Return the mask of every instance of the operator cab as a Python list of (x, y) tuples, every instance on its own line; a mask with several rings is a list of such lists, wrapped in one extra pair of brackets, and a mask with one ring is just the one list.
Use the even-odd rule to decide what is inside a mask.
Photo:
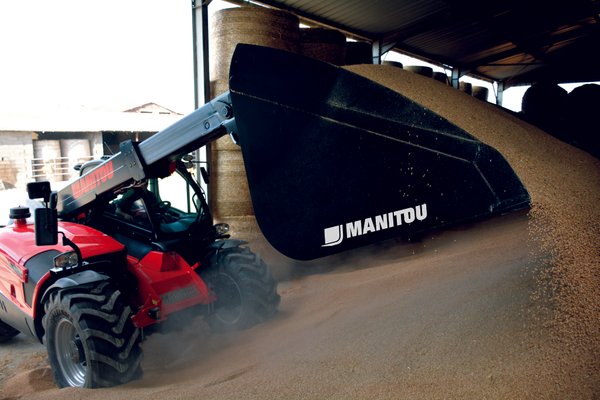
[(113, 217), (147, 230), (156, 229), (159, 233), (168, 234), (180, 233), (188, 230), (191, 225), (203, 211), (202, 203), (198, 202), (198, 197), (179, 173), (175, 173), (165, 178), (152, 179), (134, 187), (128, 189), (110, 202), (107, 211)]
[[(192, 174), (183, 163), (178, 162), (175, 172), (165, 178), (152, 178), (126, 190), (110, 201), (103, 214), (106, 222), (101, 230), (107, 231), (127, 247), (128, 253), (137, 258), (141, 258), (154, 248), (163, 251), (172, 249), (184, 254), (189, 250), (204, 245), (197, 240), (210, 242), (215, 240), (215, 232), (202, 189), (196, 182)], [(187, 243), (190, 237), (196, 237), (196, 243)]]

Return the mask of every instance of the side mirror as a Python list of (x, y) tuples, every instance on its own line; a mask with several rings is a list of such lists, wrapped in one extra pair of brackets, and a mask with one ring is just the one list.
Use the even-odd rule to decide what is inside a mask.
[(34, 199), (43, 198), (44, 202), (48, 203), (50, 199), (51, 190), (50, 183), (46, 181), (40, 182), (31, 182), (27, 184), (27, 190), (29, 199)]
[(41, 182), (32, 182), (27, 184), (27, 190), (29, 198), (34, 199), (43, 198), (45, 204), (45, 208), (38, 208), (34, 210), (34, 214), (35, 238), (37, 246), (54, 245), (58, 243), (58, 222), (56, 206), (57, 206), (57, 193), (51, 191), (50, 183), (46, 181)]

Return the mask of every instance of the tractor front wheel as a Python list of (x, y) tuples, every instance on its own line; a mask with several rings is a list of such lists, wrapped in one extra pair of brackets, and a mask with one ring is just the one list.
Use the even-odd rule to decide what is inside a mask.
[(59, 387), (81, 387), (92, 388), (112, 386), (125, 383), (141, 375), (141, 350), (140, 345), (141, 337), (140, 330), (134, 326), (130, 318), (132, 310), (125, 303), (122, 294), (106, 281), (58, 290), (50, 295), (45, 305), (45, 315), (42, 321), (45, 332), (44, 340), (56, 382)]
[(248, 248), (231, 247), (220, 250), (213, 256), (209, 267), (200, 272), (201, 277), (216, 297), (216, 301), (211, 306), (207, 321), (213, 331), (219, 332), (245, 329), (264, 321), (276, 313), (281, 298), (276, 291), (277, 285), (268, 268), (259, 256), (251, 252)]

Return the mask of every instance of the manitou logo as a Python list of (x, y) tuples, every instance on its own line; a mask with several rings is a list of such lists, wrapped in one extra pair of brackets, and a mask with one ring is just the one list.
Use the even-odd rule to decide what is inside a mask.
[(109, 160), (95, 169), (80, 178), (72, 184), (72, 189), (73, 197), (76, 199), (87, 193), (88, 193), (102, 183), (113, 178), (114, 172), (112, 160)]
[(425, 204), (411, 208), (407, 208), (375, 216), (375, 217), (346, 223), (345, 225), (339, 225), (324, 229), (324, 234), (325, 244), (321, 247), (327, 247), (339, 245), (344, 239), (344, 231), (346, 238), (351, 238), (391, 228), (405, 224), (412, 224), (415, 220), (422, 221), (427, 217), (427, 208)]

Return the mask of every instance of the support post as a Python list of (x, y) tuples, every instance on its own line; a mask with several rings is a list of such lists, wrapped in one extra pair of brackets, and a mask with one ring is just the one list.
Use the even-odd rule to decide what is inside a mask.
[(461, 75), (460, 74), (460, 70), (458, 67), (454, 67), (451, 72), (451, 86), (458, 89), (459, 87), (459, 80)]
[(193, 52), (194, 80), (195, 90), (194, 94), (195, 108), (199, 108), (202, 104), (206, 103), (210, 96), (209, 58), (208, 23), (208, 6), (211, 0), (192, 0), (192, 16), (193, 38)]
[(381, 40), (374, 40), (372, 44), (372, 60), (373, 64), (381, 64), (382, 50), (382, 44)]
[[(210, 99), (210, 80), (209, 55), (208, 6), (212, 0), (191, 0), (192, 10), (193, 50), (194, 93), (194, 104), (196, 110)], [(207, 186), (203, 180), (198, 178), (202, 176), (200, 168), (205, 167), (208, 171), (210, 163), (210, 143), (195, 151), (194, 157), (197, 160), (195, 173), (198, 180), (198, 184), (204, 189), (207, 196), (207, 202), (209, 194)]]
[(497, 82), (496, 104), (497, 104), (501, 106), (503, 105), (503, 94), (505, 87), (505, 83), (504, 81), (501, 81)]

